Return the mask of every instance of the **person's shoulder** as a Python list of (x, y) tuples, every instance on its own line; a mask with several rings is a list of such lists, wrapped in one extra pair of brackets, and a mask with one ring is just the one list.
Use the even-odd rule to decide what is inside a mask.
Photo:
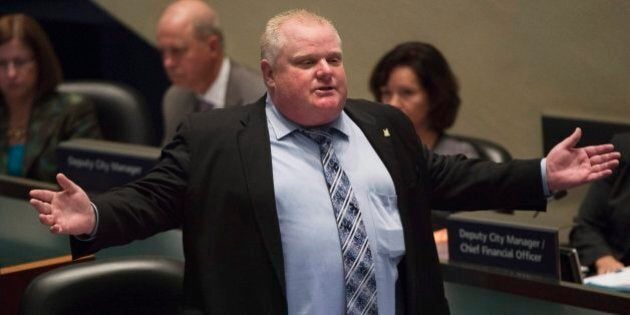
[(175, 113), (192, 111), (192, 108), (196, 102), (196, 97), (194, 92), (184, 88), (173, 85), (171, 85), (164, 94), (162, 102), (162, 107), (163, 113), (166, 117), (170, 117), (176, 114)]
[(242, 64), (230, 58), (230, 71), (232, 75), (236, 75), (248, 77), (253, 78), (261, 78), (261, 76), (260, 72), (252, 68)]
[(227, 84), (226, 99), (226, 104), (229, 108), (230, 105), (243, 105), (257, 100), (266, 90), (264, 82), (260, 72), (230, 59), (230, 70)]
[(392, 106), (385, 104), (367, 100), (361, 99), (354, 99), (348, 98), (345, 105), (350, 112), (362, 112), (370, 114), (377, 117), (387, 117), (391, 119), (406, 119), (406, 116), (398, 109)]
[(630, 132), (624, 132), (622, 133), (618, 133), (614, 135), (613, 134), (612, 141), (614, 143), (626, 143), (630, 142)]
[(192, 91), (175, 85), (171, 85), (165, 92), (164, 95), (164, 99), (180, 98), (189, 97), (195, 97), (195, 95)]
[(202, 126), (233, 127), (240, 126), (239, 121), (246, 122), (250, 116), (260, 117), (264, 116), (264, 110), (265, 106), (264, 97), (255, 102), (241, 106), (231, 106), (223, 108), (219, 108), (203, 112), (196, 112), (189, 115), (191, 124)]
[[(630, 153), (630, 132), (625, 132), (623, 133), (619, 133), (614, 135), (611, 141), (611, 143), (615, 146), (615, 150), (622, 152), (622, 156), (625, 155), (629, 155)], [(630, 156), (625, 158), (630, 160)]]
[(53, 107), (70, 111), (82, 109), (92, 109), (94, 106), (93, 101), (88, 97), (82, 94), (77, 93), (73, 92), (54, 92), (42, 98), (43, 106)]
[(241, 89), (240, 94), (246, 93), (248, 97), (245, 98), (245, 102), (250, 101), (259, 97), (261, 92), (265, 92), (265, 86), (260, 72), (254, 69), (230, 59), (230, 72), (228, 82), (228, 84), (233, 88)]

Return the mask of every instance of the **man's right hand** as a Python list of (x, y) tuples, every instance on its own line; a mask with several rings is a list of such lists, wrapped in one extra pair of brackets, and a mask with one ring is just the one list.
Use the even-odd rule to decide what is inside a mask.
[(58, 183), (61, 188), (58, 192), (47, 190), (30, 190), (30, 203), (39, 213), (39, 219), (41, 223), (50, 227), (50, 231), (55, 234), (63, 234), (76, 235), (91, 234), (95, 227), (96, 218), (89, 199), (84, 190), (69, 179), (64, 175), (60, 173), (56, 177)]
[(624, 266), (623, 264), (610, 255), (609, 255), (598, 258), (595, 263), (597, 274), (602, 274), (614, 272), (619, 270), (623, 268)]

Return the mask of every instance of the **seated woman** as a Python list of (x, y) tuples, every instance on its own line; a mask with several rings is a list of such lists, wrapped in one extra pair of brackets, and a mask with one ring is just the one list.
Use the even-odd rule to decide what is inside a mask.
[(460, 103), (458, 83), (445, 58), (434, 46), (421, 42), (407, 42), (398, 45), (382, 57), (373, 71), (369, 83), (371, 91), (377, 101), (397, 107), (409, 117), (414, 125), (416, 132), (424, 144), (435, 152), (442, 154), (463, 154), (473, 159), (481, 155), (472, 144), (449, 136), (444, 132), (454, 124)]
[[(458, 83), (445, 58), (436, 48), (429, 44), (421, 42), (407, 42), (398, 45), (382, 57), (372, 72), (369, 84), (372, 93), (377, 101), (388, 104), (398, 108), (409, 117), (413, 124), (417, 134), (425, 146), (437, 153), (446, 155), (463, 154), (470, 158), (477, 158), (481, 156), (480, 152), (470, 143), (448, 136), (444, 131), (452, 126), (455, 120), (460, 103), (460, 98), (458, 94)], [(446, 218), (450, 212), (433, 210), (433, 230), (439, 230), (445, 226)]]
[(616, 271), (630, 264), (630, 133), (622, 133), (614, 136), (611, 142), (621, 154), (620, 164), (614, 171), (612, 176), (592, 184), (583, 202), (575, 219), (576, 224), (570, 232), (570, 244), (578, 250), (581, 264), (591, 267), (591, 271), (597, 274), (607, 273)]
[(81, 95), (56, 93), (56, 88), (63, 78), (58, 59), (46, 34), (35, 20), (22, 14), (0, 16), (0, 174), (5, 174), (52, 182), (57, 171), (55, 152), (59, 142), (78, 137), (99, 138), (101, 134), (94, 105)]

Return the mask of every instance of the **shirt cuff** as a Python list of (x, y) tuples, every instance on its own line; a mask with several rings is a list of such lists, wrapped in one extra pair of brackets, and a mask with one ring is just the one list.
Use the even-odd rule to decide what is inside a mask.
[(542, 183), (544, 195), (547, 199), (553, 198), (553, 192), (550, 191), (549, 188), (548, 184), (547, 175), (546, 158), (542, 158), (541, 161), (540, 165), (541, 171)]
[(95, 204), (94, 204), (90, 202), (90, 204), (93, 210), (95, 217), (95, 224), (93, 229), (90, 234), (86, 234), (80, 235), (75, 236), (76, 239), (82, 241), (92, 241), (95, 237), (98, 230), (99, 222), (99, 214), (98, 209)]

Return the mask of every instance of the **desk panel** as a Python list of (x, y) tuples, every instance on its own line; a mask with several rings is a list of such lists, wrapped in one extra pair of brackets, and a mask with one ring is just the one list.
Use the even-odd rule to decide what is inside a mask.
[(39, 223), (36, 210), (26, 201), (8, 197), (0, 196), (0, 267), (4, 267), (66, 255), (70, 255), (70, 250), (68, 237), (51, 234), (47, 228)]
[[(447, 296), (453, 309), (453, 314), (595, 314), (605, 313), (626, 314), (630, 313), (630, 295), (546, 278), (512, 272), (508, 270), (462, 263), (441, 262), (443, 277), (447, 286)], [(514, 311), (496, 313), (492, 312), (486, 313), (483, 309), (501, 309), (514, 305)], [(455, 309), (467, 310), (471, 312), (455, 312)], [(476, 301), (468, 299), (477, 296)], [(523, 307), (527, 312), (520, 313)], [(519, 308), (519, 303), (525, 306)]]
[(591, 315), (612, 314), (610, 313), (536, 299), (526, 297), (477, 287), (449, 282), (445, 282), (445, 293), (449, 303), (450, 310), (453, 315), (462, 314), (501, 314), (520, 315), (543, 314), (566, 315)]

